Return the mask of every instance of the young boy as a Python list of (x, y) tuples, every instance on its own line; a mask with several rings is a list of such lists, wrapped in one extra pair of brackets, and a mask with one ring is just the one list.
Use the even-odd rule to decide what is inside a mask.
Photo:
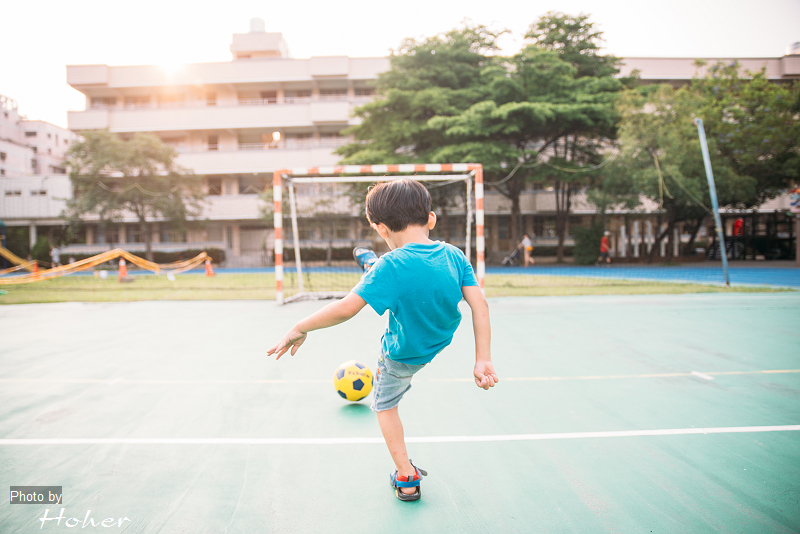
[(411, 378), (450, 343), (461, 319), (458, 304), (463, 297), (471, 308), (476, 349), (474, 377), (477, 386), (487, 390), (499, 381), (491, 363), (488, 305), (479, 287), (471, 266), (460, 250), (446, 243), (429, 240), (429, 231), (435, 227), (436, 217), (431, 210), (431, 198), (426, 188), (415, 180), (402, 179), (379, 183), (370, 190), (366, 198), (366, 212), (369, 223), (392, 249), (374, 264), (350, 294), (298, 322), (268, 353), (279, 358), (290, 349), (293, 356), (305, 340), (308, 332), (342, 323), (355, 316), (367, 303), (380, 315), (389, 310), (389, 318), (383, 336), (372, 406), (396, 468), (389, 478), (399, 500), (410, 501), (420, 499), (420, 478), (427, 474), (410, 463), (405, 445), (403, 426), (398, 414), (398, 404), (410, 386)]

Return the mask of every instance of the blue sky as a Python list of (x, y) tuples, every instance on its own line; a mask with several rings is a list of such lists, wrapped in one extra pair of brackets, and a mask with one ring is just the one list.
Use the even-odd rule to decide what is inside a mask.
[(16, 100), (22, 114), (66, 127), (66, 111), (83, 108), (83, 96), (66, 85), (65, 65), (102, 63), (117, 65), (228, 61), (232, 33), (246, 33), (250, 17), (264, 18), (267, 31), (283, 32), (294, 57), (341, 55), (360, 57), (385, 55), (407, 37), (427, 37), (459, 26), (464, 19), (511, 32), (501, 40), (505, 53), (516, 52), (529, 25), (547, 11), (556, 10), (571, 14), (586, 13), (604, 34), (607, 52), (623, 57), (779, 57), (791, 43), (800, 41), (800, 0), (673, 0), (669, 2), (562, 0), (558, 2), (534, 0), (462, 0), (411, 0), (387, 2), (372, 0), (316, 0), (273, 2), (242, 0), (215, 3), (178, 0), (142, 0), (127, 3), (104, 0), (4, 0), (0, 9), (3, 21), (0, 43), (4, 58), (0, 66), (0, 93)]

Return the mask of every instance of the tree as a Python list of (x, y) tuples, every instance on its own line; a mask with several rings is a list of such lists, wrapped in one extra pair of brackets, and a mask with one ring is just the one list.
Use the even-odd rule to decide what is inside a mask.
[(604, 194), (629, 204), (641, 194), (659, 203), (665, 211), (668, 226), (656, 237), (656, 246), (665, 237), (669, 238), (668, 257), (672, 252), (673, 226), (679, 222), (689, 221), (691, 243), (708, 212), (710, 199), (697, 131), (691, 120), (697, 116), (704, 120), (720, 207), (752, 208), (778, 195), (800, 178), (800, 86), (769, 83), (764, 70), (742, 76), (738, 64), (712, 66), (705, 77), (696, 77), (690, 85), (676, 90), (668, 86), (651, 86), (628, 92), (621, 102), (620, 144), (622, 152), (603, 187)]
[(199, 177), (177, 166), (174, 162), (177, 152), (152, 134), (137, 133), (129, 140), (124, 140), (109, 131), (91, 131), (82, 133), (83, 139), (71, 146), (67, 158), (75, 194), (67, 203), (66, 216), (76, 225), (83, 215), (96, 214), (102, 222), (117, 220), (127, 213), (135, 215), (139, 222), (146, 247), (147, 260), (153, 260), (151, 226), (156, 220), (166, 220), (179, 229), (183, 227), (188, 219), (199, 217), (204, 196)]
[[(467, 24), (462, 28), (422, 40), (406, 39), (390, 57), (391, 69), (380, 75), (377, 84), (379, 98), (357, 109), (355, 115), (363, 121), (347, 131), (355, 137), (355, 142), (337, 149), (337, 153), (344, 156), (342, 164), (427, 163), (473, 162), (485, 163), (486, 158), (481, 155), (448, 150), (456, 142), (438, 126), (430, 122), (434, 117), (446, 117), (458, 115), (474, 104), (485, 99), (487, 92), (482, 75), (485, 69), (498, 63), (498, 59), (488, 54), (497, 50), (496, 40), (499, 34), (480, 25), (472, 26)], [(447, 238), (452, 231), (447, 214), (450, 209), (462, 203), (464, 195), (462, 183), (431, 188), (434, 209), (440, 212), (441, 220), (437, 231)], [(349, 194), (357, 204), (363, 204), (365, 189), (354, 184)]]
[[(593, 168), (603, 159), (602, 152), (615, 136), (617, 116), (614, 103), (618, 92), (624, 88), (623, 83), (613, 77), (616, 58), (598, 56), (596, 42), (601, 33), (587, 30), (586, 16), (574, 18), (561, 14), (549, 13), (532, 25), (527, 37), (537, 41), (501, 64), (484, 69), (482, 76), (488, 97), (457, 116), (433, 118), (428, 124), (443, 128), (452, 143), (440, 154), (454, 154), (482, 163), (488, 171), (488, 184), (511, 201), (511, 237), (515, 243), (522, 237), (520, 195), (529, 181), (538, 181), (552, 186), (556, 200), (557, 258), (563, 260), (567, 223), (573, 193), (583, 188), (591, 181)], [(550, 28), (551, 35), (539, 39), (536, 28)], [(578, 47), (571, 45), (582, 40), (585, 44)]]
[[(651, 261), (663, 238), (668, 238), (667, 259), (671, 258), (673, 247), (673, 229), (678, 222), (691, 221), (696, 234), (711, 204), (699, 138), (692, 120), (703, 106), (703, 99), (688, 86), (676, 90), (667, 85), (656, 87), (645, 95), (635, 91), (628, 92), (619, 104), (622, 116), (619, 131), (621, 153), (613, 167), (613, 178), (603, 183), (606, 191), (617, 193), (620, 199), (642, 195), (658, 203), (664, 211), (667, 221), (665, 228), (658, 234), (650, 257)], [(756, 182), (753, 178), (740, 175), (718, 151), (715, 138), (709, 136), (709, 149), (720, 206), (739, 206), (743, 199), (754, 198)]]
[(343, 164), (362, 164), (444, 162), (436, 160), (437, 150), (449, 143), (442, 131), (427, 124), (432, 117), (457, 115), (475, 103), (483, 100), (485, 92), (480, 79), (481, 71), (496, 60), (485, 54), (497, 49), (496, 41), (497, 35), (483, 26), (468, 26), (420, 41), (408, 38), (390, 57), (391, 69), (379, 76), (377, 83), (379, 98), (356, 109), (355, 114), (362, 122), (346, 131), (354, 136), (355, 142), (338, 148), (336, 152), (344, 157)]
[(557, 261), (563, 260), (566, 231), (574, 193), (597, 183), (602, 174), (593, 172), (607, 154), (603, 155), (615, 139), (618, 119), (614, 104), (620, 91), (633, 83), (635, 78), (615, 79), (620, 58), (599, 55), (603, 35), (589, 20), (589, 16), (582, 14), (575, 16), (557, 12), (549, 12), (531, 25), (525, 37), (537, 48), (556, 53), (560, 59), (574, 67), (573, 81), (567, 86), (566, 99), (556, 101), (566, 104), (548, 139), (549, 162), (532, 173), (532, 179), (551, 184), (555, 195), (557, 246)]
[(707, 76), (693, 79), (692, 88), (705, 101), (699, 113), (709, 134), (716, 140), (719, 153), (738, 174), (749, 176), (756, 180), (753, 198), (737, 198), (738, 203), (748, 206), (755, 206), (777, 196), (800, 179), (800, 85), (795, 81), (792, 85), (775, 83), (768, 80), (765, 71), (741, 73), (738, 63), (724, 64), (719, 63), (709, 68)]
[[(545, 50), (532, 45), (510, 59), (488, 55), (496, 50), (496, 35), (482, 26), (468, 27), (419, 42), (408, 39), (392, 59), (392, 69), (379, 78), (378, 87), (381, 98), (358, 109), (362, 123), (351, 130), (357, 141), (340, 149), (345, 163), (474, 162), (483, 164), (485, 182), (511, 202), (511, 238), (516, 241), (522, 237), (520, 195), (528, 182), (536, 178), (552, 180), (561, 200), (559, 257), (563, 257), (564, 230), (572, 188), (560, 185), (578, 180), (579, 173), (570, 172), (600, 161), (599, 150), (606, 138), (613, 136), (615, 120), (613, 94), (622, 89), (622, 84), (611, 76), (613, 61), (596, 55), (597, 46), (580, 50), (582, 64), (595, 65), (594, 70), (580, 69), (562, 58), (557, 50)], [(543, 153), (553, 166), (546, 175), (537, 170)], [(598, 37), (598, 31), (580, 35), (591, 45)], [(592, 75), (577, 77), (583, 71)]]

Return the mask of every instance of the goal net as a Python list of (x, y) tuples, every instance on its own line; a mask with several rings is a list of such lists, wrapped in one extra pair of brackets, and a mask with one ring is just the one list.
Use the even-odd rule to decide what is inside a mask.
[(430, 234), (431, 239), (447, 242), (461, 249), (474, 265), (480, 286), (484, 286), (485, 256), (482, 167), (478, 164), (410, 164), (400, 165), (343, 166), (279, 170), (273, 174), (273, 201), (275, 234), (274, 245), (276, 300), (280, 304), (301, 300), (339, 298), (347, 294), (360, 280), (362, 271), (352, 255), (356, 247), (373, 248), (379, 256), (389, 248), (367, 222), (364, 210), (364, 199), (370, 185), (383, 181), (411, 178), (424, 184), (431, 194), (433, 211), (437, 214), (437, 224)]

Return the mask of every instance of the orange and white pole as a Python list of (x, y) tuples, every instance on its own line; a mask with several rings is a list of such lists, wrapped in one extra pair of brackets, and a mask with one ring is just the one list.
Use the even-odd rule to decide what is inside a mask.
[(475, 191), (476, 213), (476, 273), (479, 285), (485, 294), (485, 246), (484, 223), (484, 193), (483, 170), (480, 166), (475, 173)]
[(126, 277), (127, 279), (127, 271), (126, 262), (124, 258), (120, 257), (119, 263), (119, 267), (118, 282), (122, 282)]
[(283, 276), (283, 258), (282, 195), (282, 175), (283, 171), (279, 170), (274, 172), (273, 177), (274, 224), (275, 236), (274, 244), (275, 262), (276, 300), (278, 305), (284, 305)]

